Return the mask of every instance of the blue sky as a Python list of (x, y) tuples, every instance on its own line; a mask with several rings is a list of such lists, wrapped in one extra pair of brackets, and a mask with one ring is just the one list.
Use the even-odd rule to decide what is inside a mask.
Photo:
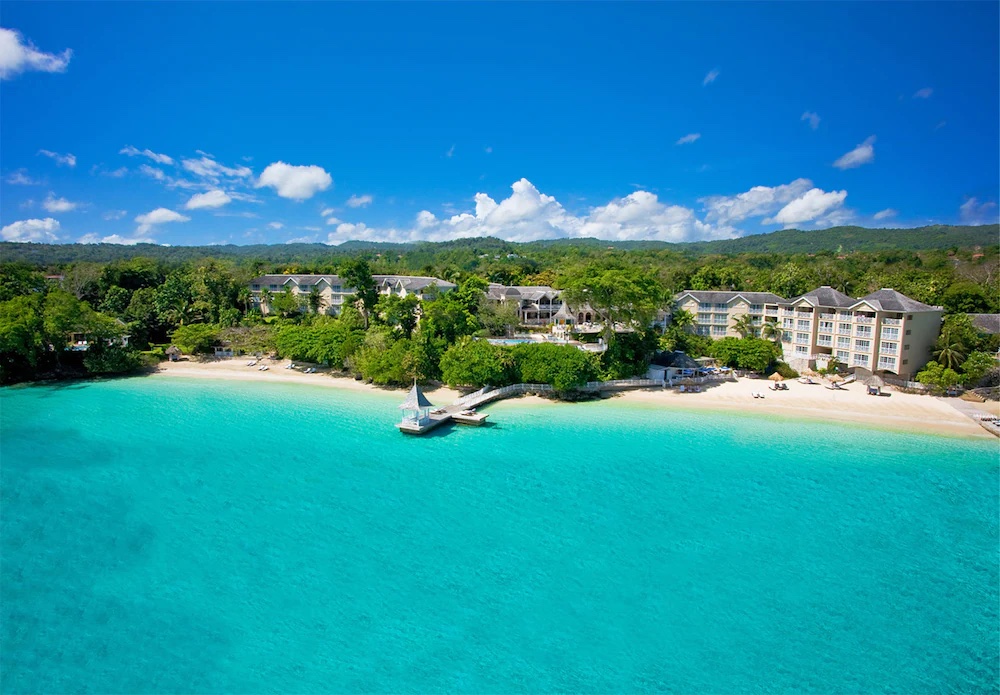
[(789, 227), (811, 229), (846, 223), (879, 226), (996, 222), (1000, 179), (1000, 49), (998, 3), (627, 3), (605, 4), (59, 3), (7, 1), (0, 22), (0, 221), (4, 239), (183, 244), (429, 239), (490, 235), (515, 240), (580, 236), (677, 241), (732, 237)]

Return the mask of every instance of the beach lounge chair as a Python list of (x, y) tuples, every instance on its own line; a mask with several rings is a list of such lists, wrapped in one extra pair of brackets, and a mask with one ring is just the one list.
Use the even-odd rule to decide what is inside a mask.
[(258, 371), (268, 371), (270, 366), (264, 365), (260, 367), (259, 366)]
[(256, 366), (257, 362), (257, 360), (252, 360), (247, 363), (247, 366), (250, 366), (248, 367)]

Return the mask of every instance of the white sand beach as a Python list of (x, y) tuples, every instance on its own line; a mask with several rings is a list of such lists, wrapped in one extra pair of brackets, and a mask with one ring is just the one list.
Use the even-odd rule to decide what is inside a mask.
[[(735, 381), (710, 384), (699, 393), (682, 393), (675, 389), (652, 389), (620, 392), (614, 399), (620, 402), (654, 407), (727, 411), (830, 422), (853, 423), (886, 429), (964, 437), (996, 439), (967, 415), (952, 405), (952, 400), (888, 390), (884, 396), (867, 396), (863, 384), (855, 383), (838, 390), (830, 390), (821, 385), (806, 385), (791, 379), (787, 391), (770, 391), (768, 380), (743, 378)], [(312, 374), (286, 368), (287, 360), (265, 360), (256, 366), (247, 366), (248, 359), (163, 362), (154, 376), (199, 378), (297, 383), (358, 391), (404, 393), (399, 389), (384, 389), (322, 370)], [(462, 392), (446, 387), (426, 389), (434, 403), (447, 404), (460, 397)], [(982, 412), (1000, 416), (1000, 402), (968, 404)], [(522, 405), (549, 402), (539, 398), (519, 399)], [(764, 393), (764, 399), (753, 398), (752, 392)], [(258, 371), (260, 364), (268, 364), (268, 371)]]

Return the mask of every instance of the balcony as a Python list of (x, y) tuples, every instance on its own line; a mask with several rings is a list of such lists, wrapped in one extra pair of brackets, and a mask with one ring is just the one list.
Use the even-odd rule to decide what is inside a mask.
[(894, 318), (882, 318), (882, 325), (887, 326), (901, 326), (903, 320)]
[(819, 315), (821, 319), (830, 320), (835, 320), (836, 316), (836, 314), (832, 313), (823, 313)]
[(777, 316), (778, 314), (778, 309), (774, 308), (767, 308), (766, 311), (766, 315), (769, 316)]
[(869, 316), (861, 315), (855, 315), (855, 323), (866, 324), (874, 324), (874, 318)]
[(825, 339), (821, 337), (817, 341), (817, 346), (826, 347), (833, 347), (833, 341), (828, 338)]

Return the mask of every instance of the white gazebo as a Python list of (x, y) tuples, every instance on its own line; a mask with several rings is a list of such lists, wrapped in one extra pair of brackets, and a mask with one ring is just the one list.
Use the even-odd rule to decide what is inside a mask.
[(429, 420), (429, 410), (434, 407), (424, 395), (415, 381), (406, 399), (399, 407), (403, 412), (403, 422), (411, 422), (419, 426), (426, 424)]

